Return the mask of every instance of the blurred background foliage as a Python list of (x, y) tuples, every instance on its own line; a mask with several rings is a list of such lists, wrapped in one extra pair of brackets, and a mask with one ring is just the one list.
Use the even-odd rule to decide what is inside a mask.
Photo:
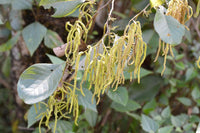
[[(135, 81), (129, 82), (129, 75), (125, 75), (127, 80), (125, 85), (121, 86), (116, 92), (109, 91), (103, 95), (99, 104), (95, 107), (91, 105), (83, 102), (81, 108), (78, 126), (74, 125), (73, 120), (59, 120), (56, 132), (63, 133), (79, 132), (82, 133), (98, 132), (107, 133), (143, 133), (148, 132), (155, 133), (195, 133), (200, 121), (200, 113), (199, 109), (200, 105), (200, 72), (195, 63), (200, 55), (200, 16), (192, 17), (186, 24), (191, 31), (186, 31), (182, 43), (173, 48), (175, 57), (168, 56), (167, 67), (165, 73), (161, 78), (160, 74), (163, 66), (163, 58), (159, 57), (157, 62), (153, 63), (158, 45), (158, 41), (159, 37), (154, 30), (153, 23), (153, 19), (156, 11), (152, 8), (152, 12), (148, 17), (140, 15), (138, 18), (142, 26), (143, 38), (148, 45), (147, 54), (147, 58), (142, 66), (141, 77), (141, 83), (139, 84)], [(18, 97), (16, 89), (16, 84), (21, 73), (29, 66), (35, 63), (49, 63), (55, 59), (50, 55), (54, 55), (52, 48), (55, 46), (60, 46), (66, 42), (67, 32), (65, 29), (65, 24), (68, 20), (73, 23), (76, 19), (76, 13), (70, 16), (58, 18), (50, 17), (55, 12), (53, 8), (45, 9), (37, 3), (41, 0), (0, 0), (0, 92), (0, 103), (1, 107), (0, 114), (0, 132), (9, 132), (24, 133), (31, 132), (38, 133), (37, 121), (32, 121), (31, 127), (27, 129), (27, 111), (30, 107), (22, 102)], [(150, 2), (146, 0), (115, 0), (115, 8), (113, 14), (117, 19), (112, 25), (117, 27), (115, 32), (121, 35), (129, 20), (146, 6)], [(24, 43), (25, 38), (23, 38), (27, 33), (22, 37), (21, 33), (25, 27), (36, 21), (39, 22), (47, 32), (44, 33), (44, 38), (39, 38), (33, 33), (33, 37), (34, 43), (38, 41), (38, 46), (30, 54), (28, 46)], [(96, 42), (102, 35), (103, 28), (102, 26), (106, 20), (107, 12), (107, 7), (98, 14), (93, 32), (89, 36), (89, 44)], [(198, 0), (189, 0), (189, 5), (192, 6), (194, 12), (196, 12)], [(42, 128), (42, 132), (49, 132), (53, 129), (54, 121), (50, 122), (50, 129)], [(98, 0), (96, 7), (103, 2)], [(83, 76), (80, 72), (78, 79)], [(44, 30), (39, 27), (40, 33)], [(29, 32), (36, 29), (30, 29), (26, 32)], [(93, 111), (97, 108), (97, 112)], [(103, 1), (104, 5), (107, 2)]]

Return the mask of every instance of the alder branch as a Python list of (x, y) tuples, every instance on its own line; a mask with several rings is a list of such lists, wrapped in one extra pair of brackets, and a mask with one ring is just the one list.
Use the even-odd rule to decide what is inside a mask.
[[(58, 57), (61, 57), (65, 55), (65, 51), (66, 47), (70, 46), (70, 42), (68, 43), (66, 43), (58, 47), (53, 48), (53, 50), (54, 54)], [(78, 48), (80, 52), (81, 51), (85, 51), (87, 48), (87, 44), (82, 40), (81, 39), (81, 43)], [(69, 47), (67, 51), (68, 53), (69, 49)]]

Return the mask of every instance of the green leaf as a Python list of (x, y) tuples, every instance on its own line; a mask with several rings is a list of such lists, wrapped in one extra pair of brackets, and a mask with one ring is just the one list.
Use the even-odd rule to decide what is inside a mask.
[(146, 30), (142, 32), (142, 34), (144, 41), (148, 44), (147, 47), (147, 53), (146, 54), (148, 55), (154, 53), (156, 53), (157, 48), (159, 44), (159, 37), (157, 33), (153, 30)]
[(21, 99), (23, 99), (26, 104), (33, 104), (41, 101), (49, 97), (56, 89), (62, 76), (64, 65), (62, 64), (58, 65), (50, 64), (46, 64), (43, 63), (39, 64), (35, 64), (26, 69), (21, 75), (18, 82), (17, 87), (18, 94)]
[(186, 79), (184, 80), (189, 81), (193, 79), (197, 77), (196, 76), (198, 75), (198, 73), (197, 69), (194, 69), (194, 67), (190, 67), (192, 68), (187, 69), (186, 74)]
[(41, 7), (41, 5), (45, 5), (52, 4), (56, 2), (64, 1), (66, 0), (41, 0), (39, 4)]
[(188, 123), (184, 125), (183, 128), (184, 131), (188, 131), (192, 130), (194, 123)]
[[(40, 133), (39, 128), (38, 126), (32, 133)], [(46, 131), (46, 129), (42, 127), (41, 128), (41, 133), (45, 133)]]
[(134, 113), (126, 112), (127, 115), (139, 121), (141, 121), (141, 119), (140, 115), (139, 115), (136, 113)]
[(76, 9), (73, 13), (68, 15), (68, 17), (78, 17), (80, 13), (79, 10), (80, 9)]
[(46, 54), (49, 58), (53, 64), (61, 64), (65, 62), (65, 61), (55, 56), (48, 54)]
[(189, 121), (189, 122), (194, 123), (200, 122), (200, 120), (199, 116), (195, 115), (191, 115)]
[(42, 40), (46, 34), (47, 30), (46, 27), (45, 27), (38, 22), (34, 22), (23, 29), (22, 34), (25, 42), (32, 56), (33, 54), (38, 47)]
[(161, 104), (168, 105), (169, 104), (169, 100), (167, 96), (163, 93), (163, 94), (160, 95), (159, 102)]
[(57, 47), (63, 45), (64, 43), (60, 37), (57, 33), (51, 30), (47, 30), (47, 32), (44, 38), (44, 44), (49, 48), (54, 49), (52, 48)]
[(160, 76), (150, 75), (148, 76), (147, 76), (141, 79), (141, 83), (139, 84), (136, 82), (135, 82), (129, 86), (133, 88), (134, 89), (129, 89), (129, 96), (130, 98), (135, 100), (141, 102), (149, 101), (153, 99), (159, 91), (161, 86), (163, 82), (163, 81)]
[(113, 27), (116, 27), (116, 29), (114, 30), (119, 31), (123, 31), (126, 27), (127, 24), (130, 20), (130, 18), (124, 18), (122, 19), (117, 20), (119, 21), (114, 21), (112, 24)]
[(189, 43), (192, 43), (192, 35), (190, 30), (185, 30), (185, 35), (184, 35)]
[(184, 97), (181, 97), (177, 98), (177, 100), (186, 106), (191, 106), (192, 102), (189, 98)]
[[(57, 120), (56, 128), (55, 133), (65, 133), (69, 131), (73, 132), (72, 131), (72, 124), (70, 122), (63, 120)], [(49, 125), (53, 133), (55, 126), (55, 121), (53, 121), (49, 123)]]
[(32, 0), (12, 0), (12, 9), (14, 10), (18, 10), (31, 9), (32, 7)]
[(23, 27), (24, 22), (22, 18), (22, 12), (21, 11), (11, 10), (10, 14), (9, 12), (9, 17), (10, 25), (12, 28), (13, 29), (17, 31), (21, 30)]
[(83, 87), (83, 91), (85, 95), (84, 97), (79, 90), (77, 93), (78, 95), (78, 101), (79, 105), (81, 105), (86, 109), (90, 109), (96, 112), (97, 112), (96, 105), (96, 101), (94, 98), (92, 103), (92, 96), (93, 96), (92, 92), (87, 89), (84, 89)]
[(18, 32), (10, 39), (5, 43), (1, 45), (0, 46), (0, 52), (2, 52), (9, 51), (17, 42), (20, 36), (21, 31), (20, 33), (20, 31)]
[(2, 15), (0, 13), (0, 25), (4, 24)]
[[(28, 111), (28, 129), (30, 127), (42, 118), (43, 115), (39, 115), (46, 112), (48, 108), (43, 104), (41, 103), (37, 104), (39, 103), (36, 104), (31, 106), (31, 107)], [(36, 105), (36, 109), (35, 107)]]
[(11, 66), (11, 58), (12, 57), (8, 56), (3, 63), (2, 67), (2, 71), (4, 75), (4, 76), (8, 78), (10, 74)]
[(166, 126), (158, 129), (158, 133), (171, 133), (172, 129), (173, 131), (173, 126)]
[(168, 106), (161, 112), (161, 116), (164, 118), (169, 118), (171, 115), (170, 107)]
[[(131, 71), (133, 76), (134, 74), (133, 70), (134, 72), (133, 68), (135, 67), (131, 66), (127, 66), (127, 68), (125, 68), (124, 75), (124, 76), (126, 80), (130, 79), (130, 73)], [(147, 70), (143, 68), (141, 68), (140, 71), (140, 78), (144, 77), (150, 74), (152, 74), (152, 71)], [(137, 74), (136, 77), (134, 78), (137, 78)]]
[(159, 126), (159, 124), (155, 121), (149, 117), (145, 115), (142, 115), (141, 125), (143, 130), (149, 132), (156, 132), (158, 130)]
[(125, 106), (127, 104), (128, 100), (128, 92), (126, 88), (124, 87), (117, 87), (119, 88), (115, 91), (114, 91), (110, 89), (109, 89), (107, 94), (109, 98), (116, 102)]
[(124, 106), (121, 104), (114, 102), (111, 104), (111, 107), (117, 111), (121, 112), (134, 111), (142, 107), (136, 102), (132, 100), (128, 100), (127, 104), (125, 105), (127, 106)]
[(0, 0), (0, 4), (10, 4), (12, 1), (13, 0)]
[(182, 115), (175, 116), (171, 116), (171, 120), (172, 124), (176, 127), (180, 127), (184, 125), (184, 123), (188, 120), (188, 116), (185, 114), (180, 114)]
[(55, 8), (56, 11), (55, 12), (52, 16), (53, 17), (64, 17), (69, 15), (76, 11), (76, 10), (80, 5), (81, 4), (84, 2), (85, 2), (85, 0), (81, 0), (65, 1), (58, 1), (52, 0), (54, 1), (49, 3), (48, 1), (50, 0), (42, 0), (40, 3), (40, 7), (41, 5), (44, 6), (45, 9), (47, 9), (51, 7)]
[(165, 0), (150, 0), (150, 3), (151, 7), (157, 7), (165, 3)]
[[(200, 133), (200, 122), (199, 122), (196, 132), (196, 133)], [(200, 2), (199, 1), (199, 3), (200, 3)]]
[(182, 62), (177, 62), (179, 63), (175, 63), (175, 65), (177, 69), (177, 70), (182, 71), (180, 70), (185, 70), (185, 64)]
[(195, 86), (194, 89), (193, 89), (191, 94), (194, 100), (199, 99), (200, 97), (200, 91), (198, 86)]
[(149, 114), (152, 110), (153, 112), (157, 106), (156, 100), (154, 99), (148, 102), (144, 105), (143, 109), (142, 109), (145, 114)]
[(176, 19), (171, 16), (167, 16), (163, 14), (160, 10), (157, 10), (156, 13), (154, 20), (154, 27), (156, 31), (159, 35), (161, 39), (165, 42), (169, 44), (180, 44), (185, 33), (185, 30), (184, 25), (180, 24)]
[(93, 127), (97, 124), (96, 123), (97, 119), (98, 115), (99, 114), (95, 111), (88, 109), (86, 109), (84, 114), (86, 119), (92, 128)]
[[(198, 0), (198, 3), (196, 7), (196, 14), (195, 12), (194, 16), (196, 19), (198, 15), (199, 15), (200, 9), (200, 0)], [(200, 131), (200, 130), (199, 129), (199, 131)]]

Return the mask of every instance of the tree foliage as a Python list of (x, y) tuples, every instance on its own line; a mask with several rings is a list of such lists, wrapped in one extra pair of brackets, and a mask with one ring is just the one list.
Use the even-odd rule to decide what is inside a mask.
[[(32, 126), (36, 127), (35, 132), (72, 132), (128, 132), (171, 133), (181, 132), (194, 133), (200, 120), (199, 116), (200, 96), (200, 77), (199, 73), (200, 65), (199, 25), (195, 25), (194, 21), (199, 22), (199, 1), (191, 1), (191, 7), (186, 0), (157, 0), (143, 1), (128, 0), (124, 1), (116, 0), (46, 0), (0, 0), (1, 7), (10, 9), (9, 20), (4, 19), (8, 13), (0, 14), (0, 23), (3, 27), (0, 30), (4, 31), (3, 37), (8, 39), (0, 45), (0, 51), (2, 55), (6, 53), (7, 59), (17, 43), (26, 43), (22, 49), (27, 49), (30, 59), (36, 59), (29, 64), (36, 63), (27, 68), (20, 76), (17, 85), (18, 96), (27, 104), (32, 104), (27, 113), (28, 129)], [(53, 29), (59, 27), (55, 22), (53, 26), (49, 28), (51, 17), (54, 20), (64, 20), (66, 36), (58, 33)], [(22, 23), (25, 15), (31, 9), (34, 20), (30, 22)], [(44, 49), (45, 62), (38, 61), (36, 56), (41, 56), (42, 53), (36, 51)], [(5, 77), (9, 75), (6, 67), (9, 60), (5, 60), (6, 66), (1, 68)], [(124, 11), (117, 8), (120, 3), (120, 1)], [(193, 15), (193, 9), (197, 8), (194, 17)], [(48, 19), (41, 15), (47, 13)], [(125, 4), (128, 8), (123, 7)], [(128, 7), (125, 3), (129, 3)]]

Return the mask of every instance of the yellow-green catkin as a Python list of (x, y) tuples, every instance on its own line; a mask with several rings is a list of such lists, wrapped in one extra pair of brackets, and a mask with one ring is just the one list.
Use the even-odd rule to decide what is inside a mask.
[[(97, 95), (97, 104), (99, 103), (101, 94), (105, 94), (104, 93), (107, 88), (114, 87), (115, 89), (113, 90), (116, 90), (120, 84), (124, 84), (125, 79), (124, 76), (124, 70), (126, 66), (126, 64), (134, 67), (134, 78), (138, 77), (138, 84), (140, 81), (140, 70), (141, 66), (145, 59), (146, 55), (146, 49), (147, 47), (145, 42), (143, 41), (140, 23), (137, 21), (133, 21), (133, 23), (127, 26), (123, 36), (119, 37), (112, 34), (110, 37), (110, 42), (112, 42), (114, 46), (106, 46), (104, 43), (104, 38), (103, 38), (94, 46), (93, 47), (89, 46), (87, 51), (85, 51), (85, 70), (83, 76), (83, 78), (81, 82), (80, 89), (82, 89), (82, 84), (87, 80), (89, 81), (90, 85), (89, 89), (93, 88), (93, 97), (94, 99)], [(77, 62), (78, 58), (77, 56), (76, 60)]]
[[(73, 75), (73, 84), (65, 82), (62, 83), (62, 87), (59, 87), (52, 97), (49, 98), (48, 106), (48, 110), (45, 115), (46, 119), (45, 123), (47, 126), (53, 110), (56, 119), (55, 124), (56, 125), (57, 119), (66, 118), (70, 118), (66, 115), (72, 113), (75, 118), (75, 124), (79, 124), (77, 122), (79, 113), (78, 96), (76, 92), (80, 91), (83, 96), (85, 95), (82, 89), (82, 85), (87, 79), (90, 84), (88, 90), (92, 89), (93, 95), (91, 102), (95, 98), (97, 98), (97, 105), (100, 101), (100, 96), (105, 93), (108, 88), (114, 87), (116, 90), (120, 84), (124, 84), (125, 80), (124, 74), (124, 70), (127, 65), (134, 67), (133, 72), (130, 72), (131, 78), (132, 80), (132, 74), (138, 78), (138, 83), (140, 83), (140, 70), (141, 66), (145, 59), (147, 47), (145, 42), (143, 41), (141, 27), (139, 21), (133, 21), (127, 25), (126, 29), (123, 36), (119, 37), (111, 31), (105, 33), (100, 41), (97, 42), (95, 46), (88, 46), (87, 50), (83, 52), (79, 52), (78, 49), (79, 45), (81, 45), (81, 40), (86, 42), (88, 33), (91, 27), (92, 18), (90, 14), (88, 9), (92, 6), (91, 2), (86, 2), (87, 4), (84, 3), (80, 8), (80, 14), (78, 20), (73, 24), (66, 22), (66, 29), (68, 33), (67, 41), (68, 45), (65, 51), (66, 61), (70, 66), (74, 66)], [(85, 55), (85, 59), (84, 72), (82, 80), (80, 84), (80, 88), (77, 88), (77, 75), (79, 68), (80, 59), (83, 54)], [(105, 38), (109, 38), (109, 44), (105, 44)], [(56, 98), (57, 95), (61, 96), (61, 98)], [(85, 6), (89, 5), (89, 7)]]
[[(188, 5), (188, 1), (186, 0), (170, 0), (168, 5), (168, 9), (167, 10), (166, 15), (169, 15), (173, 17), (179, 21), (180, 23), (184, 25), (186, 21), (188, 21), (191, 17), (193, 13), (192, 8)], [(161, 41), (161, 39), (159, 39), (159, 46), (157, 52), (157, 54), (155, 58), (154, 62), (157, 61), (161, 48), (161, 44), (163, 48), (163, 54), (162, 54), (164, 57), (163, 69), (161, 73), (161, 75), (163, 75), (166, 68), (166, 62), (168, 53), (170, 52), (170, 53), (173, 58), (174, 56), (172, 49), (173, 46), (169, 44), (165, 44), (167, 43)], [(186, 26), (185, 27), (188, 29)]]
[[(82, 4), (79, 9), (80, 14), (77, 21), (76, 20), (74, 24), (72, 24), (69, 22), (66, 23), (65, 27), (68, 32), (67, 40), (67, 44), (68, 44), (65, 50), (65, 55), (67, 59), (66, 62), (71, 65), (74, 65), (76, 58), (79, 49), (78, 49), (81, 44), (81, 40), (83, 40), (85, 43), (87, 40), (87, 35), (92, 25), (92, 16), (90, 14), (90, 10), (93, 6), (94, 2), (90, 1), (89, 1)], [(72, 54), (72, 58), (71, 56)], [(83, 22), (84, 21), (86, 22)]]
[(197, 65), (200, 70), (200, 55), (197, 61)]

